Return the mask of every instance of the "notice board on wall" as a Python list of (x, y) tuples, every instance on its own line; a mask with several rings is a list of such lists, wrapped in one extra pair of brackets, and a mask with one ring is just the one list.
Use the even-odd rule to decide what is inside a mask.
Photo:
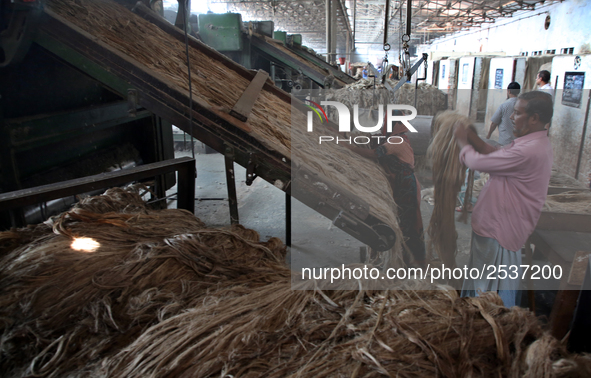
[(500, 69), (496, 69), (495, 76), (494, 88), (497, 89), (502, 89), (502, 87), (504, 71), (502, 68), (498, 68)]
[(461, 82), (465, 84), (466, 83), (468, 82), (469, 69), (469, 65), (468, 63), (464, 63), (462, 69), (462, 77)]
[(579, 108), (581, 105), (583, 94), (584, 81), (585, 77), (585, 72), (565, 72), (564, 85), (562, 96), (562, 104), (568, 106), (575, 107)]

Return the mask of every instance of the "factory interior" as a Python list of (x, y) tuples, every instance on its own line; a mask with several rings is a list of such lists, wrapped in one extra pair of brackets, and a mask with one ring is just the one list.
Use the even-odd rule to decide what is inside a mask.
[(505, 377), (544, 378), (591, 377), (591, 134), (588, 130), (591, 94), (591, 1), (572, 0), (0, 0), (0, 377)]

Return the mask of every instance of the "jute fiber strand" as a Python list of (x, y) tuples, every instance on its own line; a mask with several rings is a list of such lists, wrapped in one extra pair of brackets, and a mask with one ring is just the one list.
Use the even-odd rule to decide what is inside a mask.
[(547, 196), (543, 209), (543, 211), (567, 213), (572, 213), (591, 214), (591, 192), (587, 191), (569, 191), (561, 193)]
[[(319, 148), (317, 140), (311, 140), (306, 132), (306, 117), (303, 113), (294, 115), (294, 124), (302, 127), (291, 127), (292, 118), (290, 105), (269, 91), (263, 90), (255, 103), (247, 124), (253, 129), (252, 135), (266, 146), (295, 161), (304, 162), (315, 168), (320, 177), (335, 183), (351, 192), (355, 196), (364, 199), (370, 206), (370, 214), (385, 222), (400, 236), (395, 206), (387, 179), (378, 164), (363, 158), (336, 144), (327, 144)], [(188, 92), (188, 77), (184, 44), (180, 42), (154, 25), (134, 14), (122, 6), (107, 0), (49, 0), (45, 7), (107, 45), (134, 59), (142, 67), (169, 80), (170, 84)], [(191, 61), (193, 94), (212, 105), (230, 110), (250, 83), (237, 73), (190, 46), (189, 53)]]
[(429, 236), (430, 249), (435, 251), (440, 257), (446, 266), (455, 267), (455, 258), (457, 250), (457, 235), (454, 218), (457, 196), (465, 179), (466, 168), (459, 160), (460, 149), (453, 137), (453, 128), (456, 123), (470, 124), (468, 118), (452, 111), (446, 111), (436, 116), (433, 120), (432, 127), (433, 139), (426, 153), (432, 162), (432, 166), (435, 204), (427, 232)]
[[(368, 79), (362, 79), (341, 89), (328, 91), (327, 99), (338, 101), (346, 105), (352, 110), (354, 104), (358, 104), (360, 108), (372, 108), (376, 109), (378, 104), (403, 104), (415, 106), (419, 115), (434, 115), (438, 112), (447, 109), (446, 94), (439, 89), (427, 83), (420, 83), (418, 87), (418, 93), (416, 105), (415, 104), (415, 85), (411, 84), (405, 84), (394, 93), (390, 92), (377, 78), (374, 92), (374, 81), (372, 77)], [(399, 81), (388, 79), (389, 85), (393, 88)]]
[(553, 168), (550, 180), (549, 186), (567, 188), (586, 188), (585, 185), (576, 179), (554, 169)]
[[(289, 269), (284, 265), (284, 247), (277, 238), (261, 244), (258, 233), (237, 225), (229, 229), (210, 229), (185, 210), (152, 211), (145, 207), (136, 193), (114, 188), (102, 196), (88, 198), (46, 224), (0, 233), (0, 325), (2, 334), (0, 368), (4, 376), (13, 377), (294, 377), (563, 377), (589, 365), (584, 356), (567, 356), (557, 341), (544, 333), (534, 314), (516, 307), (507, 310), (496, 294), (487, 293), (477, 298), (459, 298), (454, 290), (433, 286), (422, 286), (433, 290), (358, 291), (291, 290)], [(69, 246), (74, 236), (94, 238), (101, 246), (94, 252), (75, 251)]]

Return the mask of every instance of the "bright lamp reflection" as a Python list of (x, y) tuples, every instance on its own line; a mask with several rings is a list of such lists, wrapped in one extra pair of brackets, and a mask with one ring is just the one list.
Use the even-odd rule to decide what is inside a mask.
[(99, 243), (93, 239), (84, 237), (79, 237), (81, 238), (74, 238), (74, 239), (71, 245), (71, 248), (78, 251), (87, 252), (93, 252), (99, 248), (100, 247), (100, 243)]

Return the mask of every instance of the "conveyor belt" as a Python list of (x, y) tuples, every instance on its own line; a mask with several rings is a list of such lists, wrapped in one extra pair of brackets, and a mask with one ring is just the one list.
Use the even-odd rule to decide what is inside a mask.
[(323, 86), (325, 78), (330, 75), (335, 76), (335, 81), (341, 88), (355, 81), (347, 75), (337, 70), (325, 62), (324, 64), (314, 63), (300, 53), (288, 48), (281, 43), (283, 42), (264, 36), (251, 35), (251, 45), (262, 52), (266, 53), (274, 59), (278, 59), (282, 63), (296, 70), (301, 69), (303, 74), (310, 78), (319, 85)]
[(341, 81), (347, 84), (351, 84), (357, 81), (353, 77), (333, 66), (328, 63), (324, 60), (317, 56), (305, 50), (303, 47), (295, 46), (286, 46), (290, 51), (303, 58), (307, 61), (318, 66), (326, 70), (336, 78)]
[[(36, 42), (113, 90), (127, 97), (131, 107), (142, 107), (165, 119), (254, 172), (261, 177), (307, 204), (322, 214), (334, 220), (336, 225), (361, 241), (380, 250), (392, 247), (400, 234), (388, 182), (376, 163), (361, 160), (359, 169), (351, 169), (352, 153), (339, 146), (330, 147), (322, 159), (316, 158), (311, 151), (302, 151), (303, 145), (292, 151), (291, 126), (291, 96), (277, 88), (268, 80), (264, 83), (247, 121), (242, 122), (229, 114), (244, 92), (252, 91), (256, 73), (248, 70), (192, 38), (189, 42), (192, 70), (193, 97), (190, 110), (183, 34), (171, 25), (157, 21), (156, 16), (145, 14), (146, 19), (152, 17), (157, 26), (109, 0), (50, 0), (47, 5)], [(291, 157), (298, 161), (295, 175), (311, 182), (307, 191), (293, 190)], [(190, 113), (193, 121), (190, 125)]]

